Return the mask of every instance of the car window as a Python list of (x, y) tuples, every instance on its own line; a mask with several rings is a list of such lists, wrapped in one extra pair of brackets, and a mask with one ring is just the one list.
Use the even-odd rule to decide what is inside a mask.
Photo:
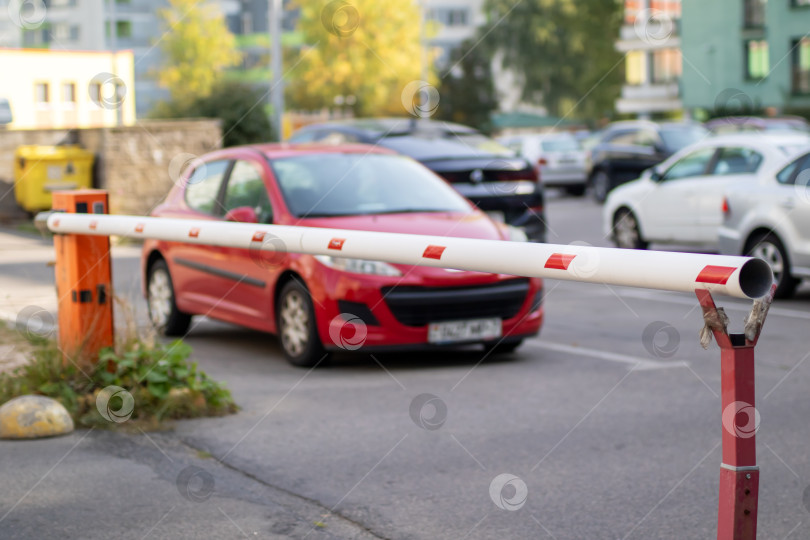
[(422, 165), (407, 157), (393, 155), (341, 153), (321, 153), (274, 159), (271, 164), (290, 212), (299, 217), (331, 216), (411, 212), (471, 212), (470, 206), (455, 190)]
[(186, 183), (185, 196), (186, 202), (190, 208), (211, 215), (223, 215), (222, 209), (218, 203), (218, 197), (223, 180), (230, 164), (228, 160), (208, 162), (200, 165), (191, 173)]
[(789, 164), (777, 174), (777, 181), (782, 184), (789, 185), (797, 184), (806, 186), (810, 180), (810, 154), (806, 154), (798, 158)]
[(713, 170), (713, 174), (720, 175), (755, 173), (764, 159), (761, 154), (749, 148), (729, 147), (719, 149), (717, 160)]
[(331, 131), (321, 131), (315, 136), (314, 141), (326, 144), (332, 144), (355, 143), (359, 142), (359, 137), (353, 134), (333, 130)]
[(654, 131), (647, 129), (639, 130), (636, 134), (635, 140), (635, 144), (641, 146), (655, 147), (658, 143), (659, 139), (657, 135)]
[(572, 137), (571, 138), (565, 137), (560, 137), (556, 138), (548, 139), (542, 141), (541, 144), (542, 150), (546, 152), (573, 152), (582, 150), (580, 143)]
[(613, 134), (606, 137), (606, 142), (609, 142), (613, 144), (626, 145), (632, 145), (636, 144), (636, 140), (638, 131), (636, 130), (632, 130), (630, 131), (624, 131)]
[(288, 142), (295, 143), (308, 143), (314, 141), (318, 132), (312, 128), (311, 130), (299, 131), (294, 134), (289, 138)]
[(715, 148), (705, 148), (691, 152), (674, 163), (665, 173), (662, 180), (667, 181), (698, 176), (706, 174), (708, 166), (716, 150)]
[(272, 208), (263, 179), (262, 171), (259, 166), (251, 162), (240, 160), (235, 163), (229, 177), (224, 200), (224, 213), (239, 207), (252, 207), (256, 212), (259, 223), (271, 223), (273, 215)]

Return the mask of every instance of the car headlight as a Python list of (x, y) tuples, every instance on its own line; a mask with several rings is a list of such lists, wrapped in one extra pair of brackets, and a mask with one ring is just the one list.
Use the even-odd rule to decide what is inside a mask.
[(403, 275), (398, 269), (387, 263), (380, 261), (335, 257), (331, 256), (318, 255), (314, 258), (326, 266), (339, 270), (351, 273), (377, 275), (395, 277)]

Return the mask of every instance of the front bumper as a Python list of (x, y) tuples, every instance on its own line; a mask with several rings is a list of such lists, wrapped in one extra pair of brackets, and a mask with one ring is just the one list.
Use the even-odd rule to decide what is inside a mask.
[[(332, 350), (385, 350), (401, 348), (434, 349), (448, 346), (429, 343), (427, 322), (437, 322), (500, 317), (502, 322), (502, 337), (505, 341), (535, 335), (540, 331), (543, 319), (541, 280), (521, 278), (492, 280), (491, 274), (478, 274), (478, 283), (470, 284), (470, 280), (457, 280), (455, 285), (441, 286), (428, 280), (408, 280), (406, 275), (399, 284), (393, 284), (390, 278), (346, 274), (336, 278), (330, 292), (314, 298), (319, 335), (325, 348)], [(473, 339), (465, 343), (485, 343), (493, 340)], [(520, 289), (516, 283), (524, 283), (522, 297), (516, 297)], [(461, 345), (466, 342), (458, 342), (450, 345)]]

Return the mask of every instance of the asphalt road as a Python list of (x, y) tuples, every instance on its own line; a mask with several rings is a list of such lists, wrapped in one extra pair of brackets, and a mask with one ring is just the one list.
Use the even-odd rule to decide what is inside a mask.
[[(105, 536), (210, 537), (222, 535), (303, 538), (379, 537), (397, 539), (516, 538), (590, 539), (707, 538), (715, 536), (721, 429), (719, 350), (714, 344), (705, 352), (696, 339), (703, 320), (693, 295), (546, 281), (546, 319), (542, 334), (511, 355), (493, 359), (474, 349), (452, 353), (343, 356), (313, 370), (294, 369), (284, 361), (274, 337), (201, 318), (186, 338), (202, 368), (228, 385), (243, 410), (234, 416), (181, 422), (169, 433), (127, 436), (91, 433), (64, 464), (87, 458), (84, 476), (74, 474), (75, 482), (89, 481), (91, 452), (117, 484), (133, 486), (125, 501), (101, 494), (84, 521), (93, 526), (95, 514), (118, 511), (122, 518), (101, 520)], [(757, 348), (758, 459), (761, 469), (759, 538), (810, 538), (809, 363), (810, 291), (806, 286), (794, 300), (776, 302)], [(60, 452), (50, 451), (37, 466), (0, 474), (7, 479), (0, 501), (0, 514), (30, 489), (32, 494), (8, 515), (17, 517), (18, 537), (43, 536), (48, 524), (34, 519), (39, 512), (55, 511), (56, 521), (71, 519), (77, 508), (55, 505)], [(600, 232), (599, 206), (581, 198), (551, 197), (548, 206), (551, 242), (609, 245)], [(39, 248), (0, 265), (0, 280), (12, 311), (32, 298), (44, 299), (49, 285)], [(122, 249), (114, 259), (115, 286), (142, 315), (136, 253)], [(178, 464), (192, 463), (204, 469), (211, 496), (195, 506), (177, 494)], [(21, 443), (1, 443), (2, 471), (25, 459)], [(746, 302), (718, 298), (738, 330), (749, 307)], [(137, 513), (139, 505), (174, 509), (168, 518), (158, 511)], [(37, 482), (53, 466), (53, 474)]]

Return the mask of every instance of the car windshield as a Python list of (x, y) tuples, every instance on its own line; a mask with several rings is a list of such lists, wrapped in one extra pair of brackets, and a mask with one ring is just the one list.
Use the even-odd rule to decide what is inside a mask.
[(442, 132), (432, 133), (428, 132), (418, 134), (398, 135), (387, 137), (380, 141), (380, 145), (421, 161), (445, 159), (468, 158), (514, 157), (515, 153), (498, 142), (483, 135), (474, 133), (452, 133)]
[(542, 150), (546, 152), (573, 152), (581, 150), (582, 148), (579, 142), (575, 138), (559, 137), (561, 138), (556, 138), (544, 140), (541, 143)]
[(672, 152), (676, 152), (706, 137), (708, 133), (706, 129), (700, 126), (681, 126), (677, 127), (662, 127), (660, 133), (665, 147)]
[(472, 212), (471, 206), (449, 186), (433, 173), (408, 157), (391, 155), (342, 153), (322, 153), (275, 159), (271, 163), (279, 185), (290, 212), (298, 217), (319, 217), (417, 212)]

